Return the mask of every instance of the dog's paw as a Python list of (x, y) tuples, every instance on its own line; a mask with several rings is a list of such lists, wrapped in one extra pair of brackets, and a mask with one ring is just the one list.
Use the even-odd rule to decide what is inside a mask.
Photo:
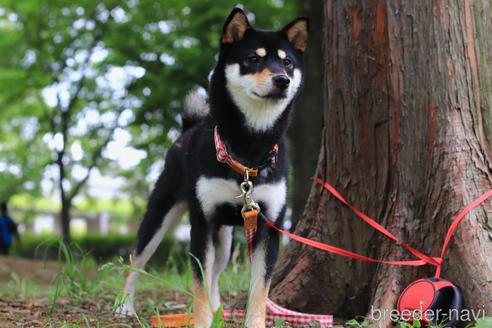
[(125, 303), (119, 307), (115, 312), (117, 316), (135, 316), (136, 314), (136, 313), (133, 302), (127, 300), (127, 301), (123, 302)]

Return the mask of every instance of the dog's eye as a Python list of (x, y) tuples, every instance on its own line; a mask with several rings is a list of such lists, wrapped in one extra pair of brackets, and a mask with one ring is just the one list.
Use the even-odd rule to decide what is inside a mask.
[(288, 58), (286, 58), (282, 60), (283, 65), (287, 67), (293, 66), (292, 65), (292, 61)]
[(247, 58), (248, 61), (252, 63), (258, 63), (260, 59), (259, 56), (255, 55), (257, 54), (251, 54), (253, 55), (249, 55)]

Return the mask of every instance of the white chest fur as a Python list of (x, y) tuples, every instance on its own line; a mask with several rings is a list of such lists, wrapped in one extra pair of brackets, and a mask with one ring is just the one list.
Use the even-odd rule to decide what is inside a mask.
[[(235, 197), (241, 193), (238, 183), (234, 180), (230, 179), (200, 177), (196, 184), (196, 195), (201, 204), (203, 212), (208, 219), (214, 212), (216, 207), (223, 204), (242, 205), (242, 199)], [(253, 199), (257, 202), (263, 202), (266, 206), (265, 213), (270, 219), (275, 220), (279, 214), (286, 201), (287, 190), (285, 178), (275, 183), (258, 185), (253, 188)]]

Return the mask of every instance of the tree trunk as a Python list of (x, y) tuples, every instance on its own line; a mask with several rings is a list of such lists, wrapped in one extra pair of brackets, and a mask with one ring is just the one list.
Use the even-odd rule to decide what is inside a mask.
[(62, 200), (61, 204), (62, 204), (61, 210), (60, 212), (60, 216), (62, 231), (62, 238), (66, 245), (69, 245), (71, 239), (70, 236), (70, 231), (71, 207), (71, 203), (67, 200)]
[[(447, 230), (458, 211), (483, 192), (492, 187), (490, 144), (492, 137), (492, 68), (491, 9), (488, 0), (462, 1), (347, 0), (343, 1), (325, 1), (323, 63), (326, 69), (324, 90), (325, 114), (322, 152), (318, 160), (317, 175), (330, 182), (357, 207), (378, 221), (402, 239), (425, 253), (438, 256)], [(434, 272), (431, 266), (416, 268), (370, 264), (328, 254), (291, 242), (280, 259), (273, 282), (272, 298), (281, 304), (293, 309), (315, 312), (330, 313), (347, 318), (366, 314), (371, 308), (394, 309), (399, 294), (406, 285), (415, 279), (431, 276)], [(451, 243), (444, 260), (443, 277), (454, 281), (461, 287), (467, 307), (492, 313), (492, 207), (490, 200), (469, 215), (461, 224)], [(319, 187), (313, 184), (306, 207), (295, 233), (381, 259), (413, 259), (400, 247), (377, 233)]]
[[(67, 246), (70, 242), (70, 228), (71, 212), (72, 199), (67, 195), (67, 191), (65, 189), (64, 183), (66, 176), (65, 166), (63, 158), (65, 154), (65, 150), (64, 149), (58, 152), (57, 165), (58, 165), (59, 177), (58, 183), (59, 187), (61, 208), (60, 211), (60, 219), (62, 231), (62, 238)], [(66, 143), (66, 138), (64, 138), (64, 146)], [(66, 136), (66, 132), (64, 135)]]
[(320, 139), (323, 123), (323, 73), (321, 45), (322, 39), (323, 14), (322, 10), (323, 0), (313, 0), (311, 1), (302, 1), (301, 8), (302, 15), (309, 17), (309, 45), (304, 55), (305, 73), (304, 87), (295, 105), (294, 116), (289, 130), (290, 152), (293, 168), (292, 197), (291, 201), (292, 207), (292, 214), (291, 219), (294, 227), (304, 208), (310, 189), (311, 179), (315, 173), (320, 145)]

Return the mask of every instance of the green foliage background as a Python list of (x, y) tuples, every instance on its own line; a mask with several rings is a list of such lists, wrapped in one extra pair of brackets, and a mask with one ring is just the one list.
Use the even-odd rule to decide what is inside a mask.
[[(220, 32), (224, 21), (231, 9), (240, 3), (222, 0), (176, 0), (154, 1), (148, 0), (106, 1), (80, 0), (75, 2), (58, 0), (0, 0), (0, 199), (7, 199), (14, 195), (28, 193), (30, 197), (47, 197), (39, 191), (41, 180), (51, 181), (51, 193), (59, 193), (62, 183), (72, 196), (87, 196), (85, 178), (74, 174), (76, 170), (89, 173), (97, 168), (103, 175), (125, 178), (125, 193), (133, 204), (133, 211), (127, 217), (136, 217), (141, 212), (147, 194), (155, 176), (149, 176), (150, 171), (158, 172), (162, 167), (166, 150), (179, 132), (179, 114), (186, 91), (198, 86), (207, 87), (208, 76), (213, 66), (218, 49)], [(290, 0), (252, 0), (240, 2), (256, 27), (280, 29), (297, 15), (299, 2)], [(143, 151), (145, 155), (136, 167), (126, 169), (120, 168), (114, 158), (108, 158), (104, 150), (119, 128), (131, 134), (130, 146)], [(62, 160), (67, 174), (61, 183), (57, 172), (60, 149), (53, 146), (56, 134), (64, 136)], [(125, 72), (116, 86), (107, 76), (118, 69)], [(14, 205), (32, 210), (33, 202), (17, 199)], [(55, 87), (55, 103), (47, 102), (45, 92)], [(70, 152), (74, 145), (84, 151), (81, 159)], [(85, 199), (97, 206), (97, 199)], [(96, 119), (87, 119), (96, 112)]]

